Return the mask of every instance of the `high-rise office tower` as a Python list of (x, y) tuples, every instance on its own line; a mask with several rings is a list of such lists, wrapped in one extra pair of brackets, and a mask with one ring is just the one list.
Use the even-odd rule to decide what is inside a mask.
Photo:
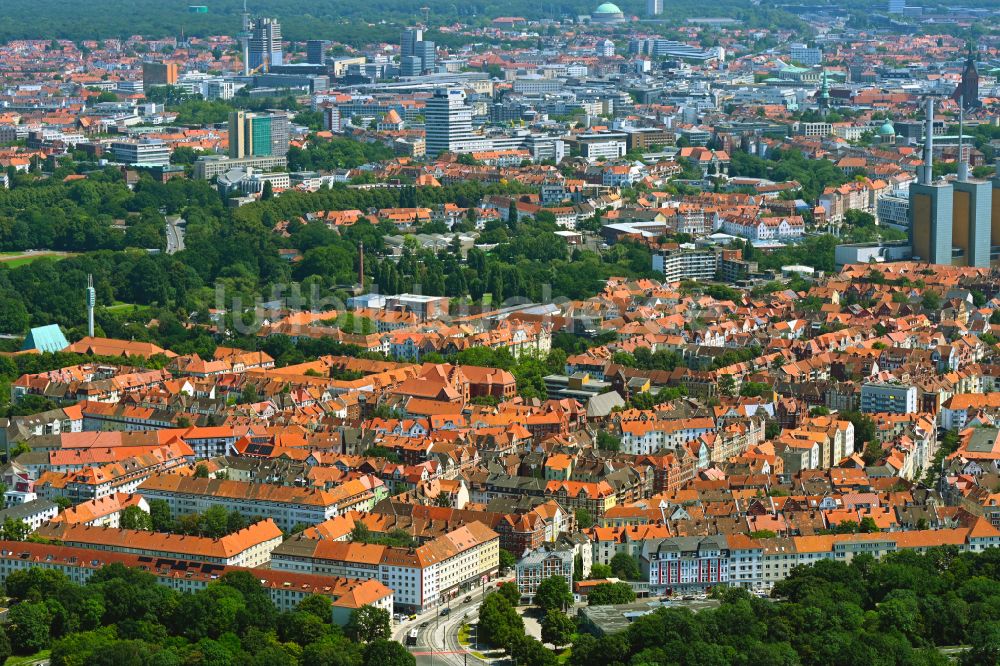
[(991, 238), (990, 257), (991, 263), (995, 263), (1000, 262), (1000, 163), (997, 166), (997, 174), (992, 181), (991, 225)]
[(316, 64), (323, 65), (326, 61), (326, 50), (328, 43), (326, 40), (308, 40), (306, 45), (307, 61), (310, 64)]
[(962, 75), (961, 81), (952, 95), (952, 99), (961, 103), (964, 109), (969, 110), (980, 106), (979, 93), (979, 77), (975, 62), (975, 54), (970, 43), (968, 55)]
[(484, 150), (488, 144), (486, 140), (473, 134), (472, 129), (472, 107), (466, 103), (464, 91), (460, 89), (438, 89), (431, 98), (427, 100), (425, 108), (426, 154), (435, 158), (440, 152), (466, 153)]
[(887, 10), (889, 14), (901, 14), (905, 13), (906, 9), (906, 0), (888, 0)]
[(400, 54), (402, 58), (415, 55), (416, 43), (423, 40), (422, 30), (418, 28), (409, 27), (403, 29), (401, 33), (401, 40), (400, 42), (401, 50)]
[(271, 155), (281, 157), (287, 155), (290, 139), (290, 122), (287, 113), (280, 111), (274, 111), (269, 114), (271, 122)]
[(663, 14), (663, 0), (647, 0), (647, 16), (657, 16)]
[(400, 58), (400, 70), (401, 76), (418, 76), (422, 70), (422, 62), (420, 58), (416, 56), (411, 55)]
[(262, 69), (266, 70), (271, 66), (283, 64), (282, 41), (280, 24), (276, 19), (268, 18), (255, 18), (250, 20), (250, 32), (248, 42), (248, 66), (251, 71)]
[(332, 104), (323, 108), (324, 120), (324, 129), (338, 133), (343, 131), (342, 119), (339, 107)]
[(909, 214), (911, 246), (913, 257), (932, 264), (952, 264), (953, 194), (953, 186), (943, 181), (933, 181), (933, 129), (934, 101), (928, 99), (926, 111), (925, 143), (923, 157), (924, 165), (919, 168), (919, 181), (911, 184), (909, 189), (910, 205)]
[(175, 85), (178, 79), (178, 65), (175, 63), (167, 63), (146, 61), (142, 63), (142, 76), (143, 84), (147, 89), (151, 86), (162, 85)]
[(263, 114), (235, 111), (230, 114), (229, 123), (229, 157), (234, 158), (241, 158), (249, 156), (283, 156), (287, 154), (289, 141), (289, 123), (287, 115), (281, 112)]
[(433, 72), (436, 67), (436, 50), (435, 43), (431, 41), (421, 41), (416, 42), (414, 56), (419, 57), (421, 61), (421, 69), (422, 73)]

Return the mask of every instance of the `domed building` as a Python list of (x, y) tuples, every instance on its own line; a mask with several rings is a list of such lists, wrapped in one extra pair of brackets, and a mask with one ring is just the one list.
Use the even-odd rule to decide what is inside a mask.
[(894, 144), (896, 140), (896, 132), (894, 126), (891, 121), (891, 119), (887, 119), (878, 131), (878, 135), (879, 143), (886, 144)]
[(624, 14), (618, 6), (609, 2), (605, 2), (597, 7), (591, 15), (591, 21), (594, 23), (618, 23), (625, 22)]

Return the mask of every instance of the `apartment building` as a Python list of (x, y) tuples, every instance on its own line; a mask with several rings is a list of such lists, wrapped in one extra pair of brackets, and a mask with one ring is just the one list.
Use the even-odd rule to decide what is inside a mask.
[(9, 519), (18, 522), (23, 522), (32, 533), (58, 514), (58, 507), (55, 503), (45, 499), (35, 499), (26, 502), (14, 505), (0, 511), (0, 524)]
[(376, 579), (393, 590), (395, 604), (407, 610), (420, 612), (477, 587), (494, 576), (499, 570), (499, 534), (477, 521), (473, 521), (415, 548), (406, 548), (328, 540), (314, 540), (301, 535), (289, 539), (272, 553), (271, 568), (278, 570), (341, 576), (351, 576)]
[(564, 548), (539, 549), (529, 554), (518, 562), (516, 566), (516, 583), (523, 598), (533, 598), (540, 583), (549, 577), (558, 576), (565, 578), (570, 589), (573, 587), (573, 576), (575, 552), (572, 548)]
[(58, 541), (66, 546), (160, 558), (172, 558), (226, 566), (236, 566), (252, 568), (266, 566), (270, 560), (271, 552), (282, 542), (283, 534), (273, 520), (266, 519), (220, 538), (193, 536), (77, 524), (62, 522), (48, 524), (38, 531), (39, 536)]
[(780, 538), (754, 539), (745, 535), (718, 535), (703, 537), (677, 537), (645, 541), (639, 561), (651, 593), (706, 591), (719, 583), (753, 589), (768, 589), (788, 576), (796, 566), (813, 564), (823, 558), (848, 563), (858, 554), (867, 554), (877, 558), (902, 550), (911, 550), (920, 553), (937, 546), (951, 546), (962, 552), (981, 552), (986, 549), (1000, 546), (1000, 531), (983, 518), (975, 518), (969, 525), (957, 528)]
[(114, 493), (103, 497), (87, 501), (67, 508), (52, 519), (54, 522), (75, 525), (106, 526), (112, 528), (119, 528), (121, 513), (130, 506), (135, 506), (149, 514), (149, 506), (145, 499), (138, 494)]
[(170, 474), (150, 476), (139, 488), (139, 492), (150, 502), (157, 499), (166, 500), (174, 516), (203, 512), (213, 506), (222, 506), (228, 511), (236, 511), (249, 518), (260, 516), (273, 519), (281, 530), (290, 531), (297, 525), (313, 525), (339, 514), (336, 496), (329, 492), (315, 489), (226, 480), (196, 478)]
[(865, 383), (861, 389), (861, 411), (865, 413), (885, 413), (908, 414), (917, 412), (917, 387), (899, 384), (877, 383)]
[(726, 537), (722, 535), (704, 536), (676, 537), (646, 542), (643, 546), (640, 562), (653, 594), (667, 594), (679, 592), (704, 591), (716, 585), (729, 583), (729, 562), (730, 552)]
[(114, 493), (132, 493), (152, 475), (189, 465), (191, 461), (190, 448), (180, 442), (151, 452), (124, 458), (118, 461), (67, 472), (48, 472), (40, 475), (35, 485), (35, 489), (39, 496), (51, 499), (62, 496), (78, 501), (84, 501), (102, 498)]
[(262, 569), (218, 565), (180, 559), (156, 558), (140, 555), (43, 543), (0, 541), (0, 582), (4, 582), (11, 573), (33, 568), (61, 571), (74, 583), (85, 584), (95, 572), (108, 565), (117, 563), (153, 574), (159, 584), (187, 593), (200, 591), (229, 573), (249, 571), (258, 579), (280, 612), (294, 610), (304, 598), (315, 594), (324, 596), (331, 600), (333, 622), (342, 626), (347, 624), (353, 611), (367, 604), (393, 612), (393, 592), (375, 579), (362, 580)]
[(672, 449), (716, 430), (716, 424), (712, 418), (702, 418), (656, 421), (632, 420), (621, 423), (621, 450), (632, 455), (643, 455), (650, 454), (662, 449)]
[(702, 280), (714, 280), (718, 269), (719, 254), (711, 249), (704, 250), (692, 249), (680, 249), (678, 250), (665, 250), (652, 255), (652, 266), (653, 270), (664, 274), (664, 279), (668, 282), (675, 282), (683, 279)]

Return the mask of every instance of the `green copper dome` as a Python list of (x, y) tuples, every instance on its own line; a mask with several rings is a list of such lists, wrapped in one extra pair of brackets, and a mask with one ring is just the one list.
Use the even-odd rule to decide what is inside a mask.
[(886, 120), (886, 122), (880, 127), (879, 134), (882, 136), (895, 136), (896, 133), (893, 125), (890, 120)]
[(621, 14), (622, 12), (620, 8), (616, 5), (612, 3), (608, 2), (602, 4), (596, 8), (594, 14)]

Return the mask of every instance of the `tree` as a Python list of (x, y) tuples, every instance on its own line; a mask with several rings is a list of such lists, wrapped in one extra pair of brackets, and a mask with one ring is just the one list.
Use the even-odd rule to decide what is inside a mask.
[(575, 510), (575, 517), (578, 529), (583, 530), (588, 529), (593, 526), (594, 522), (590, 512), (585, 508), (582, 507)]
[(398, 642), (382, 639), (378, 639), (367, 645), (364, 650), (364, 666), (416, 666), (416, 658)]
[(596, 563), (591, 566), (590, 579), (595, 580), (605, 579), (613, 576), (613, 573), (611, 567), (604, 564)]
[(341, 637), (329, 636), (305, 647), (302, 652), (302, 659), (301, 663), (319, 666), (360, 666), (364, 660), (357, 645)]
[(521, 599), (521, 593), (516, 583), (508, 581), (501, 584), (498, 588), (498, 593), (508, 600), (509, 604), (512, 606), (517, 606)]
[(121, 528), (125, 529), (136, 530), (152, 531), (153, 527), (153, 523), (150, 514), (144, 511), (138, 506), (133, 505), (127, 507), (121, 512), (119, 520)]
[(0, 663), (6, 663), (6, 661), (12, 654), (12, 646), (6, 631), (0, 628)]
[(551, 610), (546, 613), (541, 624), (541, 631), (542, 641), (557, 647), (568, 644), (572, 640), (572, 636), (576, 629), (574, 621), (560, 610)]
[(507, 648), (515, 663), (525, 666), (558, 666), (558, 661), (553, 653), (544, 647), (541, 642), (527, 635), (517, 635)]
[(718, 388), (721, 394), (728, 397), (732, 397), (736, 395), (736, 382), (734, 377), (730, 374), (723, 374), (718, 381)]
[(941, 308), (942, 302), (940, 294), (936, 292), (928, 290), (923, 293), (921, 304), (924, 309), (930, 312), (938, 312)]
[(596, 586), (587, 594), (589, 606), (628, 604), (635, 601), (635, 594), (631, 586), (626, 583), (619, 582), (617, 583), (603, 583)]
[(24, 541), (31, 532), (31, 528), (22, 520), (9, 517), (3, 520), (2, 528), (0, 526), (0, 535), (3, 539), (11, 541)]
[(615, 576), (627, 580), (636, 581), (641, 578), (641, 573), (638, 565), (635, 559), (631, 555), (621, 552), (613, 556), (610, 562), (610, 567)]
[(15, 295), (8, 296), (0, 296), (0, 332), (11, 334), (20, 334), (25, 332), (30, 323), (30, 315), (26, 306), (23, 301)]
[(605, 430), (598, 430), (596, 441), (597, 448), (603, 450), (616, 452), (620, 450), (621, 444), (621, 439), (618, 437)]
[(174, 528), (174, 523), (169, 505), (165, 500), (154, 499), (149, 501), (151, 522), (153, 531), (162, 532), (172, 532)]
[(533, 604), (544, 611), (553, 610), (560, 610), (573, 604), (573, 596), (566, 578), (557, 575), (553, 575), (540, 582), (533, 599)]
[(505, 575), (516, 566), (517, 559), (512, 553), (505, 549), (501, 548), (499, 552), (499, 573), (502, 577)]
[(332, 607), (330, 599), (325, 596), (317, 594), (311, 594), (303, 599), (298, 605), (296, 609), (301, 612), (310, 613), (328, 623), (332, 622)]
[(353, 611), (345, 630), (346, 635), (358, 642), (369, 643), (382, 639), (389, 639), (391, 635), (391, 618), (387, 610), (369, 605), (365, 605)]
[(486, 597), (480, 607), (478, 629), (480, 639), (487, 644), (499, 647), (510, 645), (516, 636), (522, 635), (524, 631), (523, 621), (505, 595), (497, 593), (492, 593)]
[(229, 516), (229, 512), (221, 505), (213, 505), (203, 512), (200, 517), (198, 523), (198, 530), (206, 536), (214, 538), (221, 538), (227, 534)]
[(17, 654), (30, 655), (48, 647), (50, 639), (49, 627), (52, 617), (48, 607), (44, 602), (23, 602), (14, 606), (8, 611), (7, 624), (7, 630), (12, 649)]
[(873, 439), (873, 440), (867, 442), (862, 453), (862, 458), (865, 464), (870, 466), (876, 464), (883, 456), (884, 452), (882, 446), (878, 441)]
[(855, 433), (855, 442), (868, 442), (876, 439), (877, 429), (875, 422), (869, 415), (854, 411), (846, 411), (841, 413), (842, 418), (849, 421), (854, 425)]
[(208, 467), (205, 463), (198, 463), (195, 468), (193, 476), (196, 478), (209, 478), (210, 474)]

